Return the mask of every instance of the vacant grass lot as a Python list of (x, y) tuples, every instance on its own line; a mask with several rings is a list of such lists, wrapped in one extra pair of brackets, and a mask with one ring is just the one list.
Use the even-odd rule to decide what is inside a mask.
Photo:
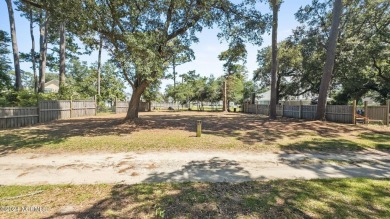
[(50, 186), (0, 186), (0, 206), (40, 206), (48, 211), (42, 212), (25, 213), (5, 212), (0, 212), (0, 217), (7, 218), (25, 218), (26, 216), (40, 218), (50, 218), (58, 216), (68, 216), (68, 218), (170, 218), (286, 218), (390, 218), (390, 180), (354, 179), (332, 179), (330, 180), (279, 180), (264, 182), (249, 182), (237, 184), (225, 183), (175, 183), (124, 185), (72, 185)]
[[(4, 154), (12, 152), (57, 152), (110, 151), (116, 152), (123, 151), (173, 150), (254, 150), (258, 151), (303, 150), (336, 152), (341, 151), (356, 151), (370, 148), (380, 150), (390, 151), (390, 131), (389, 127), (379, 126), (349, 125), (326, 122), (297, 120), (284, 118), (277, 120), (271, 121), (264, 117), (253, 115), (237, 113), (199, 112), (153, 112), (140, 114), (141, 118), (134, 122), (123, 122), (123, 115), (104, 115), (95, 117), (56, 121), (27, 128), (7, 130), (0, 131), (0, 153)], [(195, 138), (196, 120), (203, 120), (203, 133), (201, 138)]]

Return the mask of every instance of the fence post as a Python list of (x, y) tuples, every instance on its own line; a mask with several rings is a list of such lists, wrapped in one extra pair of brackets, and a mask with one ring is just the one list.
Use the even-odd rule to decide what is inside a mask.
[(368, 124), (368, 102), (366, 101), (364, 101), (364, 124)]
[(38, 103), (37, 107), (38, 119), (38, 123), (41, 123), (41, 118), (40, 113), (41, 115), (40, 111), (41, 112), (40, 102), (39, 99), (39, 95), (37, 98), (37, 103)]
[(281, 117), (284, 117), (284, 104), (282, 104), (281, 106), (282, 110), (281, 108), (282, 113), (281, 111)]
[(70, 101), (70, 118), (72, 118), (73, 106), (73, 96), (71, 96)]
[(255, 112), (256, 116), (257, 114), (258, 109), (257, 104), (255, 104)]
[(355, 124), (356, 126), (356, 100), (353, 100), (352, 115), (352, 124)]
[(387, 106), (386, 115), (385, 119), (386, 117), (386, 125), (389, 126), (390, 120), (390, 100), (387, 100), (386, 104)]
[(97, 114), (98, 109), (97, 100), (97, 95), (94, 96), (95, 106), (95, 117)]
[(117, 114), (117, 100), (118, 102), (117, 97), (115, 97), (115, 105), (114, 103), (115, 109), (115, 114)]
[(269, 103), (267, 110), (268, 108), (267, 115), (268, 117), (270, 114), (270, 105)]
[(299, 119), (302, 119), (302, 100), (300, 100), (299, 105)]

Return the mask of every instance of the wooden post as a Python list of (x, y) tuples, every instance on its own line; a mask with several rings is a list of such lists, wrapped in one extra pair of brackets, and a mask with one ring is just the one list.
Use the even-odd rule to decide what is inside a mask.
[(356, 100), (353, 100), (352, 115), (352, 124), (355, 124), (356, 126)]
[(386, 125), (389, 126), (390, 120), (390, 100), (387, 100), (386, 104), (387, 106), (386, 115), (385, 119), (386, 117)]
[(282, 110), (281, 117), (284, 117), (284, 104), (281, 105)]
[(202, 127), (202, 121), (201, 120), (197, 120), (197, 130), (196, 137), (201, 137)]
[(366, 101), (364, 101), (364, 124), (368, 124), (368, 102)]
[[(97, 99), (97, 95), (94, 96), (95, 106), (95, 117), (97, 114), (98, 108)], [(100, 87), (99, 90), (100, 92)]]
[(255, 105), (255, 113), (257, 116), (258, 106), (257, 104), (253, 104)]
[(70, 101), (70, 118), (72, 118), (73, 106), (73, 96), (71, 96)]
[(300, 100), (299, 105), (299, 119), (302, 119), (302, 100)]
[(38, 111), (37, 109), (38, 115), (38, 123), (41, 123), (41, 112), (40, 114), (41, 110), (39, 98), (39, 94), (37, 97), (37, 101), (38, 103), (37, 107)]
[(270, 103), (268, 106), (267, 116), (271, 115), (270, 114)]
[(117, 101), (118, 101), (116, 96), (115, 99), (115, 114), (117, 114)]

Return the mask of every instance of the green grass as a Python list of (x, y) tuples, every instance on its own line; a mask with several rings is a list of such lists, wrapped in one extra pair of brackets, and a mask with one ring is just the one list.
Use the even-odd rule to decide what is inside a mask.
[[(117, 116), (104, 116), (83, 120), (64, 120), (32, 128), (5, 130), (0, 130), (0, 155), (12, 152), (51, 152), (110, 151), (115, 152), (173, 150), (239, 150), (262, 151), (279, 151), (283, 150), (330, 152), (357, 151), (368, 149), (374, 149), (386, 151), (390, 151), (390, 131), (375, 132), (358, 126), (329, 123), (325, 124), (320, 122), (282, 120), (270, 121), (255, 116), (236, 113), (232, 113), (227, 116), (221, 113), (197, 112), (161, 112), (135, 124), (129, 123), (121, 124), (122, 118)], [(201, 138), (195, 138), (195, 124), (198, 119), (203, 120), (203, 132)]]
[[(236, 184), (228, 183), (171, 183), (124, 185), (60, 185), (38, 186), (0, 186), (0, 206), (28, 206), (32, 205), (46, 207), (49, 211), (42, 213), (32, 213), (32, 217), (61, 216), (60, 212), (83, 218), (109, 217), (118, 218), (209, 218), (308, 218), (390, 218), (390, 179), (366, 179), (358, 178), (354, 179), (291, 180), (255, 181)], [(24, 218), (23, 214), (0, 212), (0, 217)], [(28, 194), (37, 191), (43, 191), (38, 194), (10, 200), (3, 200), (15, 196)], [(74, 213), (64, 213), (63, 209), (70, 206)]]
[(271, 151), (284, 150), (330, 152), (357, 151), (363, 150), (369, 148), (390, 151), (390, 141), (381, 141), (388, 136), (375, 134), (371, 135), (366, 134), (357, 138), (354, 138), (346, 136), (329, 139), (316, 135), (308, 134), (304, 134), (298, 137), (288, 137), (277, 139), (273, 139), (270, 134), (253, 138), (247, 136), (252, 134), (250, 131), (243, 132), (236, 132), (231, 135), (226, 137), (213, 134), (207, 134), (203, 133), (201, 138), (194, 138), (195, 133), (179, 130), (167, 130), (162, 132), (156, 131), (144, 131), (118, 135), (80, 136), (72, 136), (64, 138), (58, 138), (55, 136), (36, 136), (32, 135), (28, 132), (21, 132), (3, 136), (0, 140), (0, 147), (6, 148), (11, 147), (13, 151), (28, 152), (33, 151), (37, 152), (96, 151), (110, 151), (114, 152), (129, 151), (134, 151), (181, 150), (191, 150), (195, 149), (204, 150), (250, 150)]

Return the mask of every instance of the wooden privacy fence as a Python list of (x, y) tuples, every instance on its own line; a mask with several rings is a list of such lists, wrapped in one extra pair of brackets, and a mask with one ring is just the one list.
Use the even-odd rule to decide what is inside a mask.
[[(129, 102), (125, 101), (117, 101), (117, 100), (115, 101), (114, 112), (117, 114), (123, 113), (127, 113), (129, 105)], [(140, 102), (139, 105), (139, 112), (144, 112), (149, 111), (149, 103), (147, 102)]]
[(88, 116), (92, 116), (96, 115), (96, 102), (93, 100), (61, 100), (59, 101), (40, 101), (38, 106), (39, 108), (39, 122), (46, 122), (54, 120), (74, 118)]
[[(315, 115), (317, 107), (316, 105), (277, 105), (277, 115), (280, 116), (291, 118), (303, 119), (307, 119), (311, 120), (315, 118)], [(335, 105), (328, 105), (326, 108), (326, 120), (331, 121), (342, 123), (353, 123), (353, 106)], [(251, 104), (245, 103), (243, 108), (243, 112), (248, 113), (252, 113), (265, 115), (269, 115), (269, 105), (265, 105)]]
[[(327, 121), (331, 121), (341, 123), (355, 124), (356, 109), (357, 110), (355, 103), (354, 105), (327, 105), (326, 110), (325, 117)], [(315, 105), (277, 105), (277, 115), (280, 116), (292, 118), (313, 120), (315, 117), (317, 106)], [(388, 101), (386, 106), (367, 106), (367, 103), (365, 103), (364, 110), (365, 114), (368, 118), (368, 123), (371, 119), (371, 121), (382, 121), (383, 124), (389, 125), (390, 121), (390, 101)], [(251, 113), (256, 114), (269, 115), (269, 105), (265, 105), (244, 103), (243, 108), (243, 113)]]
[(21, 127), (35, 124), (39, 122), (39, 112), (37, 107), (4, 107), (0, 108), (0, 129), (12, 128), (17, 127)]
[(366, 100), (364, 103), (364, 114), (366, 118), (367, 116), (367, 120), (365, 120), (365, 123), (369, 123), (373, 121), (378, 121), (386, 125), (389, 125), (390, 123), (390, 100), (388, 100), (386, 105), (382, 106), (368, 106), (368, 102)]
[(71, 100), (49, 101), (39, 101), (38, 107), (10, 107), (0, 108), (0, 129), (23, 127), (25, 126), (52, 121), (54, 120), (74, 118), (88, 116), (96, 116), (96, 102), (93, 100), (77, 100), (73, 101)]

